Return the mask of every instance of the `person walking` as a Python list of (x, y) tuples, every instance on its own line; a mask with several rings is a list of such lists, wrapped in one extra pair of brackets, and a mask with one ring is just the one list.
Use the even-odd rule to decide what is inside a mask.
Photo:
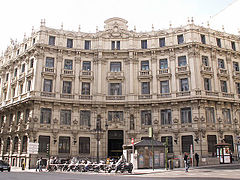
[(42, 156), (39, 160), (39, 172), (43, 171), (42, 170), (42, 162), (43, 164), (42, 160)]
[(184, 158), (185, 172), (189, 172), (188, 171), (190, 164), (190, 160), (186, 152), (185, 153)]
[(199, 157), (198, 153), (195, 153), (196, 166), (198, 167), (199, 163)]
[(36, 173), (38, 169), (39, 171), (39, 158), (36, 163)]

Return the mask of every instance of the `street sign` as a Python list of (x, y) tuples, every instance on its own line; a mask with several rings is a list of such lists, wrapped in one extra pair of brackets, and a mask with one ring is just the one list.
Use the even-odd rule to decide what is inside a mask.
[(35, 143), (29, 142), (28, 145), (28, 154), (38, 154), (39, 143)]

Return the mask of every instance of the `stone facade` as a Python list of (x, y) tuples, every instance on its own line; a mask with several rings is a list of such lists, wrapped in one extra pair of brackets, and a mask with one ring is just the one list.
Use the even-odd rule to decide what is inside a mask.
[[(136, 141), (148, 136), (148, 128), (153, 127), (154, 138), (163, 141), (168, 137), (170, 156), (181, 157), (183, 153), (190, 150), (190, 144), (193, 144), (193, 148), (201, 157), (209, 159), (216, 154), (214, 147), (215, 143), (224, 141), (232, 144), (235, 156), (237, 152), (236, 146), (238, 142), (240, 117), (240, 72), (238, 64), (240, 63), (240, 41), (238, 36), (195, 25), (192, 20), (185, 26), (163, 30), (153, 30), (145, 33), (128, 30), (127, 21), (120, 18), (111, 18), (105, 21), (104, 30), (94, 33), (74, 32), (46, 27), (45, 20), (41, 22), (40, 30), (32, 33), (31, 37), (25, 38), (22, 43), (12, 42), (0, 59), (1, 96), (0, 113), (0, 144), (0, 154), (3, 159), (8, 159), (13, 166), (20, 166), (22, 161), (34, 165), (36, 158), (40, 156), (46, 158), (49, 150), (50, 156), (58, 156), (62, 158), (68, 158), (74, 156), (96, 158), (98, 151), (100, 158), (106, 158), (109, 154), (109, 136), (114, 136), (114, 130), (123, 130), (122, 144), (130, 144), (133, 137)], [(28, 142), (39, 142), (39, 155), (32, 155), (31, 162), (27, 150)]]

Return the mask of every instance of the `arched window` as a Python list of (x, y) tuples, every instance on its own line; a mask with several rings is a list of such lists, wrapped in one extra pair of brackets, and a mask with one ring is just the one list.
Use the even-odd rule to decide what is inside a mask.
[(13, 146), (13, 152), (16, 153), (18, 152), (18, 138), (17, 135), (14, 139)]
[(27, 136), (23, 136), (22, 147), (22, 152), (25, 153), (27, 152)]

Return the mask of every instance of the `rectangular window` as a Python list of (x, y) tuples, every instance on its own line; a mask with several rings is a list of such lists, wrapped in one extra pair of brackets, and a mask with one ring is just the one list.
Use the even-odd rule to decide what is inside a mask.
[(31, 80), (29, 80), (27, 86), (27, 91), (30, 91), (31, 89)]
[(141, 40), (141, 48), (143, 49), (147, 49), (147, 40)]
[(90, 154), (90, 138), (88, 137), (79, 137), (79, 153), (82, 154)]
[(141, 92), (143, 94), (150, 94), (150, 82), (142, 82), (141, 85), (141, 89), (142, 87)]
[(49, 45), (55, 46), (55, 36), (49, 36)]
[(209, 66), (209, 61), (207, 56), (202, 56), (202, 64), (205, 66)]
[(108, 121), (116, 122), (123, 121), (123, 111), (108, 111)]
[(39, 152), (42, 153), (47, 153), (47, 147), (48, 145), (49, 147), (48, 148), (50, 148), (50, 140), (50, 136), (39, 136)]
[(164, 125), (168, 125), (172, 124), (171, 109), (163, 109), (165, 110), (161, 110), (161, 124)]
[(41, 108), (41, 112), (40, 123), (43, 124), (51, 124), (52, 110), (49, 108)]
[(206, 44), (206, 42), (205, 35), (201, 34), (200, 37), (201, 35), (201, 40), (202, 44)]
[(64, 69), (68, 70), (72, 70), (73, 68), (73, 60), (65, 59), (64, 64)]
[(121, 83), (109, 83), (109, 95), (122, 95), (122, 87)]
[(236, 83), (236, 88), (237, 94), (240, 94), (240, 83)]
[(89, 40), (85, 40), (85, 50), (90, 50), (91, 48), (91, 41)]
[(70, 81), (63, 81), (63, 86), (62, 93), (71, 94), (72, 86), (72, 82)]
[(21, 84), (20, 87), (20, 94), (24, 93), (23, 92), (23, 84)]
[(112, 41), (112, 45), (111, 43), (112, 47), (112, 50), (120, 50), (120, 41)]
[(21, 116), (21, 111), (19, 111), (17, 112), (16, 125), (18, 125), (19, 124)]
[(189, 91), (189, 89), (188, 78), (183, 78), (185, 79), (180, 79), (180, 91)]
[(67, 39), (67, 48), (73, 48), (73, 39)]
[(29, 109), (26, 109), (25, 114), (25, 123), (29, 121), (30, 111)]
[[(182, 142), (182, 153), (186, 153), (184, 152), (190, 153), (191, 149), (190, 146), (191, 148), (191, 144), (193, 148), (194, 147), (193, 144), (193, 136), (191, 135), (187, 135), (189, 136), (182, 136), (181, 140)], [(194, 153), (194, 148), (193, 151)]]
[(24, 73), (25, 71), (25, 64), (26, 63), (22, 64), (21, 72)]
[(177, 36), (178, 44), (183, 44), (184, 42), (184, 38), (182, 33), (181, 35), (179, 35)]
[(234, 71), (239, 71), (239, 63), (237, 62), (233, 62), (233, 67)]
[(160, 59), (159, 61), (160, 69), (167, 69), (168, 67), (168, 60), (166, 59)]
[(178, 59), (178, 66), (186, 66), (187, 65), (186, 56), (179, 56)]
[(87, 110), (83, 110), (81, 111), (80, 112), (80, 126), (90, 126), (91, 116), (91, 111)]
[(217, 46), (221, 48), (221, 39), (217, 38), (216, 37)]
[(6, 82), (8, 82), (9, 77), (9, 73), (7, 73), (6, 76)]
[(227, 93), (227, 82), (222, 80), (220, 82), (221, 88), (221, 92), (223, 92)]
[(59, 153), (70, 153), (70, 137), (60, 136), (59, 139)]
[(236, 47), (235, 42), (231, 42), (232, 50), (236, 51)]
[(207, 91), (211, 91), (211, 79), (207, 78), (204, 78), (204, 89)]
[(169, 80), (165, 80), (167, 81), (160, 81), (160, 93), (162, 94), (169, 93)]
[(27, 48), (27, 44), (25, 44), (24, 47), (25, 51)]
[(32, 43), (35, 44), (36, 40), (34, 37)]
[(172, 136), (163, 136), (162, 138), (161, 136), (161, 141), (162, 143), (166, 143), (166, 139), (168, 139), (168, 153), (173, 153), (173, 147)]
[(34, 62), (34, 58), (31, 58), (30, 61), (30, 68), (33, 68)]
[(152, 123), (151, 110), (142, 110), (141, 113), (141, 121), (142, 125), (152, 125)]
[(218, 59), (218, 68), (225, 69), (225, 64), (223, 59)]
[(135, 125), (134, 116), (132, 113), (130, 116), (130, 130), (134, 130), (135, 129)]
[(160, 47), (164, 47), (165, 45), (165, 38), (159, 38), (159, 45)]
[(206, 110), (206, 119), (207, 123), (215, 123), (215, 119), (214, 108), (212, 107), (207, 107)]
[(121, 72), (121, 62), (110, 62), (110, 71), (113, 72)]
[(149, 70), (149, 61), (141, 61), (141, 70)]
[(45, 67), (52, 68), (54, 68), (54, 58), (50, 57), (48, 57), (47, 56), (46, 61)]
[(227, 124), (231, 124), (231, 116), (230, 109), (228, 109), (224, 108), (223, 110), (222, 108), (223, 117), (223, 121)]
[(17, 70), (19, 69), (15, 68), (14, 73), (14, 77), (17, 77)]
[(91, 62), (89, 61), (83, 61), (83, 63), (82, 70), (87, 71), (91, 71)]
[(232, 135), (224, 135), (225, 144), (226, 143), (227, 143), (231, 145), (230, 148), (230, 149), (232, 152), (233, 153), (234, 152), (234, 148), (233, 137)]
[(90, 95), (90, 83), (86, 82), (82, 82), (82, 93), (80, 94), (85, 95)]
[(182, 108), (181, 111), (181, 122), (182, 124), (187, 123), (192, 123), (191, 108)]
[(63, 125), (71, 125), (71, 110), (61, 110), (60, 115), (60, 124)]
[(11, 125), (13, 121), (13, 114), (10, 114), (9, 121), (9, 125)]
[(207, 135), (208, 150), (208, 153), (211, 153), (213, 158), (214, 157), (216, 156), (216, 151), (217, 153), (216, 148), (217, 140), (216, 135)]
[(49, 79), (44, 79), (44, 83), (43, 90), (45, 92), (52, 92), (52, 87), (53, 81)]

